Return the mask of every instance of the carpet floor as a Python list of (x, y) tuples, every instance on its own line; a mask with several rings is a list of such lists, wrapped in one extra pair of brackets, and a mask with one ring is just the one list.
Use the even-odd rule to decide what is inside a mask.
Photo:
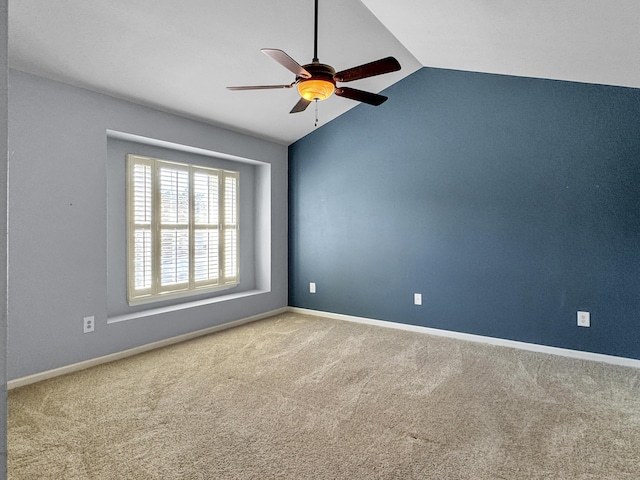
[(175, 479), (555, 479), (640, 479), (640, 370), (285, 312), (268, 319), (9, 391), (8, 459), (10, 480)]

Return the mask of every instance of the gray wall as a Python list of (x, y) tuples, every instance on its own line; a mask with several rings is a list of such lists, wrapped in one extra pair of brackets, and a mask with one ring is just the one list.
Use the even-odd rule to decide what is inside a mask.
[[(287, 305), (287, 147), (20, 72), (10, 70), (9, 147), (11, 154), (9, 200), (9, 244), (8, 377), (14, 379), (224, 323), (279, 309)], [(167, 309), (151, 309), (130, 320), (108, 323), (108, 274), (109, 254), (107, 130), (120, 132), (257, 161), (271, 167), (255, 176), (262, 178), (270, 171), (270, 185), (257, 187), (256, 197), (261, 205), (270, 205), (270, 214), (254, 220), (270, 238), (255, 240), (262, 250), (271, 244), (269, 289), (259, 294), (210, 303), (187, 302)], [(82, 317), (96, 316), (96, 332), (82, 334)], [(262, 264), (255, 273), (263, 277), (267, 271)], [(266, 284), (264, 279), (257, 278), (256, 283)]]
[(7, 239), (6, 235), (7, 219), (6, 197), (7, 173), (7, 73), (7, 1), (0, 0), (0, 143), (0, 191), (6, 192), (0, 195), (0, 387), (0, 478), (6, 478), (6, 455), (7, 451), (6, 434), (7, 399), (6, 384), (6, 349), (7, 317), (6, 300), (7, 282), (6, 267)]

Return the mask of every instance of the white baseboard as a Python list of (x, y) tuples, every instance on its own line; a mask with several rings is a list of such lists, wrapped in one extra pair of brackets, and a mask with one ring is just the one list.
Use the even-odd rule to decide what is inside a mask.
[(106, 363), (125, 358), (159, 348), (186, 341), (195, 338), (238, 326), (283, 313), (288, 312), (288, 306), (283, 308), (230, 322), (155, 342), (119, 352), (76, 363), (39, 373), (16, 379), (7, 382), (7, 389), (9, 390), (70, 373), (75, 372)]
[(561, 348), (502, 339), (393, 322), (293, 307), (283, 307), (283, 308), (185, 334), (122, 351), (16, 379), (7, 382), (8, 390), (16, 388), (124, 358), (185, 341), (266, 318), (286, 312), (290, 312), (371, 325), (451, 338), (550, 354), (635, 368), (640, 368), (640, 360)]
[(584, 360), (593, 361), (628, 367), (640, 368), (640, 360), (561, 348), (496, 338), (419, 326), (353, 316), (293, 307), (288, 307), (290, 312), (334, 319), (377, 326), (451, 338), (519, 349), (524, 350), (568, 357)]

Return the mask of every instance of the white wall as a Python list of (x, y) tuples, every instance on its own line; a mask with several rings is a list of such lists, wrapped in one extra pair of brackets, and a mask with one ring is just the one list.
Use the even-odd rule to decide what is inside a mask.
[[(281, 308), (287, 306), (287, 147), (283, 146), (21, 72), (10, 71), (9, 83), (9, 242), (8, 379), (14, 379)], [(256, 241), (261, 246), (270, 245), (270, 289), (257, 294), (209, 304), (188, 302), (177, 309), (151, 310), (129, 320), (108, 323), (107, 300), (108, 261), (107, 130), (120, 132), (256, 161), (268, 166), (271, 177), (267, 190), (262, 187), (256, 198), (263, 198), (270, 187), (270, 214), (255, 221), (270, 238)], [(89, 315), (96, 316), (96, 332), (82, 334), (82, 318)]]

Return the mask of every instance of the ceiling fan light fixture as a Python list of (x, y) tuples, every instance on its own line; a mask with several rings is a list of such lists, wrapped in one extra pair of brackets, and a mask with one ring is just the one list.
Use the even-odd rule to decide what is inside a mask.
[(335, 83), (329, 80), (318, 78), (313, 78), (300, 81), (297, 86), (298, 91), (302, 98), (310, 101), (317, 100), (324, 100), (331, 96), (335, 89)]
[(385, 96), (356, 89), (341, 86), (336, 86), (336, 82), (349, 82), (400, 70), (401, 66), (395, 58), (388, 57), (344, 70), (336, 73), (334, 67), (319, 62), (317, 51), (318, 43), (318, 0), (315, 0), (314, 35), (314, 56), (312, 62), (306, 65), (301, 65), (282, 50), (267, 48), (260, 50), (265, 54), (296, 75), (295, 81), (287, 85), (265, 85), (226, 87), (231, 90), (254, 90), (292, 88), (295, 84), (301, 97), (289, 113), (298, 113), (304, 111), (312, 101), (325, 100), (335, 93), (337, 96), (376, 106), (380, 105), (387, 100)]

